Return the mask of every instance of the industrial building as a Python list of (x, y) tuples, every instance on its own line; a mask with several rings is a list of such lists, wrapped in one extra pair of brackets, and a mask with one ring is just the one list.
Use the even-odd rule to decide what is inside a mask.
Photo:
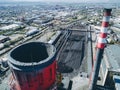
[[(102, 85), (107, 86), (111, 86), (112, 88), (116, 87), (115, 88), (117, 87), (113, 85), (117, 83), (115, 82), (114, 81), (114, 76), (115, 74), (118, 78), (120, 75), (120, 54), (119, 56), (120, 52), (120, 45), (108, 45), (105, 49), (104, 55), (102, 60), (101, 67), (101, 71), (103, 80)], [(120, 88), (118, 89), (119, 90), (120, 90)], [(119, 80), (120, 82), (120, 79)]]
[(15, 30), (21, 27), (17, 24), (10, 24), (12, 25), (5, 26), (0, 28), (0, 30)]
[(111, 27), (111, 29), (115, 32), (119, 42), (120, 42), (120, 24), (117, 24)]
[(120, 90), (120, 76), (116, 75), (114, 75), (113, 78), (113, 80), (115, 84), (114, 85), (116, 90)]
[(35, 29), (31, 29), (33, 30), (29, 30), (26, 34), (26, 36), (30, 36), (35, 34), (39, 32), (39, 30)]
[(11, 39), (7, 36), (0, 35), (0, 43), (3, 43)]

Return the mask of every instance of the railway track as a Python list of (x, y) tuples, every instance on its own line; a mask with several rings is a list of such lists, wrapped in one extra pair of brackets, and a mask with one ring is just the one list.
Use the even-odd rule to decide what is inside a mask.
[[(0, 57), (4, 56), (5, 54), (9, 52), (9, 51), (15, 47), (16, 47), (21, 44), (28, 42), (33, 41), (39, 38), (44, 34), (43, 31), (39, 33), (35, 35), (34, 35), (27, 39), (25, 38), (22, 40), (15, 43), (14, 45), (10, 45), (10, 47), (8, 48), (3, 49), (0, 53)], [(45, 32), (45, 31), (44, 30), (44, 32)]]

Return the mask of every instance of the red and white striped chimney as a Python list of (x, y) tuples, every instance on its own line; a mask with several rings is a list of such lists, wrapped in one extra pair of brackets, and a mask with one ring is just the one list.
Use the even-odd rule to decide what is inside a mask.
[(97, 48), (103, 49), (105, 47), (106, 43), (107, 32), (109, 24), (110, 17), (111, 13), (111, 9), (104, 9), (104, 14), (102, 23), (100, 35), (98, 39)]
[(105, 46), (106, 46), (106, 43), (107, 31), (109, 23), (111, 13), (112, 9), (104, 9), (103, 21), (102, 22), (101, 31), (99, 37), (98, 36), (97, 48), (96, 59), (95, 57), (94, 64), (92, 69), (92, 73), (90, 77), (89, 88), (89, 90), (96, 90), (96, 85), (98, 78), (100, 67), (103, 54)]

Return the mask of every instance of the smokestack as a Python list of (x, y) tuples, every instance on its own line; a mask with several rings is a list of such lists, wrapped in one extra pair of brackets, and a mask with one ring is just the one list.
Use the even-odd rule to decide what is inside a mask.
[(96, 90), (96, 86), (98, 78), (99, 72), (100, 67), (103, 54), (106, 43), (107, 31), (109, 23), (111, 13), (112, 9), (104, 9), (104, 14), (102, 23), (100, 36), (99, 36), (97, 44), (97, 50), (96, 59), (94, 63), (94, 65), (92, 69), (92, 74), (90, 78), (89, 89), (90, 90)]
[(56, 50), (54, 46), (46, 43), (36, 42), (30, 42), (17, 47), (10, 52), (8, 58), (9, 56), (9, 65), (11, 68), (14, 85), (11, 85), (11, 89), (14, 90), (46, 90), (50, 89), (50, 88), (54, 83), (55, 85), (56, 77)]

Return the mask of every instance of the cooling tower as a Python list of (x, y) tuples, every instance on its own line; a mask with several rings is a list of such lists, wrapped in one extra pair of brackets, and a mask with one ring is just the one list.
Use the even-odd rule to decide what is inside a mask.
[(56, 79), (56, 50), (54, 46), (50, 44), (38, 42), (31, 42), (19, 46), (14, 49), (9, 53), (8, 58), (9, 56), (9, 61), (8, 63), (11, 69), (12, 73), (13, 81), (14, 81), (14, 85), (11, 86), (12, 90), (14, 87), (14, 90), (47, 90), (55, 83)]

